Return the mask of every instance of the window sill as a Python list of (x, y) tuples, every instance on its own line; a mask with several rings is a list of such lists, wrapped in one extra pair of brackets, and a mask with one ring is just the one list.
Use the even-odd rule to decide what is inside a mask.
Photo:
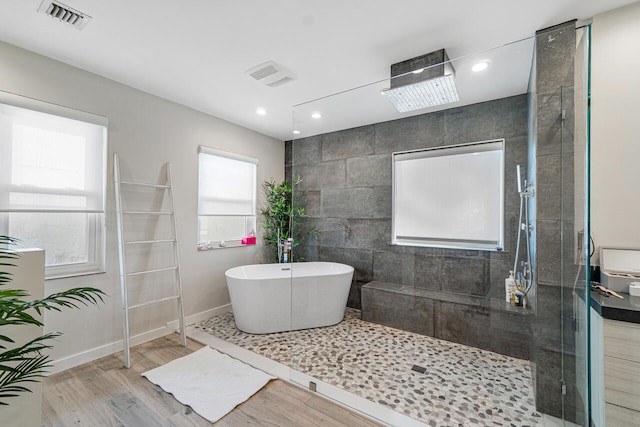
[(462, 241), (456, 244), (442, 240), (443, 241), (426, 239), (418, 237), (401, 237), (403, 238), (398, 238), (390, 244), (397, 246), (420, 247), (433, 248), (467, 250), (495, 252), (502, 252), (503, 248), (501, 244), (497, 242), (493, 242), (489, 244), (470, 242), (472, 241)]
[(243, 244), (241, 240), (230, 240), (232, 241), (209, 242), (205, 243), (201, 243), (197, 245), (197, 249), (200, 253), (200, 251), (205, 251), (231, 248), (252, 246), (256, 246), (256, 244)]
[(45, 281), (55, 280), (60, 279), (91, 275), (102, 274), (107, 273), (101, 269), (91, 269), (91, 270), (71, 272), (66, 273), (60, 272), (56, 272), (49, 274), (45, 273)]

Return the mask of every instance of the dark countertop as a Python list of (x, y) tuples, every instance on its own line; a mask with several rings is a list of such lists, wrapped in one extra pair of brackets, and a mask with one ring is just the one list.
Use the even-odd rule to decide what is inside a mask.
[(640, 324), (640, 296), (630, 296), (628, 293), (618, 292), (624, 299), (611, 296), (606, 297), (595, 291), (591, 291), (590, 305), (605, 319), (622, 321)]

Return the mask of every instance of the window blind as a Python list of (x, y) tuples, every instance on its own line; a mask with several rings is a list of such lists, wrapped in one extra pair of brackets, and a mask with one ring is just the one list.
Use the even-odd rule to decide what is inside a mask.
[[(22, 98), (11, 104), (1, 102), (16, 101), (18, 97), (0, 93), (0, 212), (75, 212), (104, 213), (104, 200), (106, 141), (107, 134), (106, 119), (61, 107)], [(91, 122), (83, 121), (90, 117)], [(72, 118), (74, 114), (81, 119)]]
[(452, 247), (495, 250), (502, 248), (503, 230), (503, 140), (393, 154), (394, 191), (393, 198), (393, 243), (398, 244), (422, 246)]
[(250, 216), (256, 214), (256, 197), (257, 159), (238, 155), (217, 150), (204, 146), (200, 146), (198, 151), (199, 159), (198, 216), (241, 215)]

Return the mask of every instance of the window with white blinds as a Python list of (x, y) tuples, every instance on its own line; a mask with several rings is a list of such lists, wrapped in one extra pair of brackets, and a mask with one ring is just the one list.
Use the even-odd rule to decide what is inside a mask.
[(242, 238), (255, 233), (256, 215), (257, 159), (200, 146), (198, 149), (199, 163), (198, 207), (199, 241), (200, 247), (208, 249), (233, 246), (239, 245)]
[(0, 93), (0, 232), (20, 239), (23, 246), (44, 248), (47, 278), (93, 273), (103, 271), (104, 261), (104, 212), (107, 136), (107, 118), (9, 94)]
[(402, 245), (502, 251), (504, 230), (504, 139), (491, 141), (398, 153), (393, 153), (393, 194), (392, 243)]

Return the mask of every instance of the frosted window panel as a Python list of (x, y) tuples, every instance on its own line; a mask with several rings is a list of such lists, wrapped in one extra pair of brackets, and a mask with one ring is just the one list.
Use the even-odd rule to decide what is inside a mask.
[(199, 216), (199, 242), (220, 241), (227, 241), (236, 240), (245, 236), (248, 236), (250, 232), (255, 230), (256, 216)]
[(95, 214), (79, 213), (10, 213), (9, 218), (9, 235), (20, 237), (22, 247), (36, 247), (45, 249), (45, 266), (56, 266), (60, 265), (84, 263), (88, 262), (91, 250), (89, 223), (89, 215)]
[(502, 143), (490, 143), (408, 153), (395, 153), (394, 158), (394, 243), (419, 245), (484, 249), (496, 249), (502, 246), (503, 218), (503, 158)]

